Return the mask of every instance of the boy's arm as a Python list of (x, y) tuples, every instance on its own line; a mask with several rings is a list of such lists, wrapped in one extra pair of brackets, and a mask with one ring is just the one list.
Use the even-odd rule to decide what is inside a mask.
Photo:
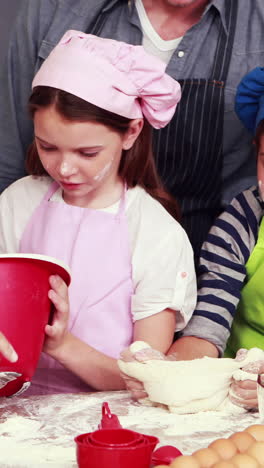
[(175, 357), (176, 360), (189, 360), (201, 358), (205, 356), (214, 357), (214, 358), (219, 356), (219, 352), (216, 346), (208, 340), (204, 339), (194, 336), (182, 336), (173, 343), (169, 350), (167, 354), (171, 358)]
[[(250, 189), (238, 195), (219, 218), (215, 222), (208, 235), (207, 240), (203, 245), (201, 253), (198, 277), (198, 298), (197, 305), (192, 318), (183, 332), (183, 337), (196, 337), (213, 344), (218, 350), (220, 355), (223, 353), (240, 297), (240, 293), (246, 276), (246, 263), (257, 241), (259, 222), (262, 216), (263, 209), (256, 190)], [(171, 348), (170, 352), (175, 351)]]

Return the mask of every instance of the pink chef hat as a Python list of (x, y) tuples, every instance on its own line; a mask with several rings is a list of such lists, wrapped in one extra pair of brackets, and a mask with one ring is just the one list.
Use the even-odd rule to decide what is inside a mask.
[(71, 30), (66, 32), (39, 69), (32, 83), (32, 88), (40, 85), (53, 87), (66, 91), (106, 110), (131, 119), (145, 117), (154, 128), (162, 128), (171, 120), (181, 96), (180, 86), (178, 82), (165, 73), (165, 64), (158, 59), (146, 53), (142, 46), (134, 46), (123, 42), (102, 38), (76, 31)]

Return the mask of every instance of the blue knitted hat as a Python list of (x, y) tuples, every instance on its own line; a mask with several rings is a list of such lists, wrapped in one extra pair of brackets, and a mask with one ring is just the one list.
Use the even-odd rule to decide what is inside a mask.
[(235, 110), (239, 118), (251, 133), (255, 134), (259, 124), (264, 118), (264, 67), (257, 67), (245, 75), (238, 86), (235, 101)]

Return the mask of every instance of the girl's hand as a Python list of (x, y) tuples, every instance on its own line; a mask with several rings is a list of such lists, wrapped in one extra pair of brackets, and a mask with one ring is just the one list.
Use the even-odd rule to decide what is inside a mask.
[[(252, 380), (245, 380), (241, 381), (232, 379), (229, 395), (231, 401), (238, 406), (240, 406), (248, 410), (258, 409), (257, 386), (257, 382)], [(244, 366), (241, 370), (249, 373), (254, 374), (264, 373), (264, 360), (259, 360)], [(248, 351), (249, 350), (241, 349), (237, 352), (235, 360), (239, 361), (244, 360)]]
[(19, 359), (18, 358), (17, 354), (12, 346), (1, 332), (0, 333), (0, 352), (4, 357), (5, 358), (11, 362), (15, 362)]
[(56, 276), (50, 276), (49, 281), (52, 289), (49, 291), (48, 295), (55, 307), (52, 325), (46, 325), (45, 330), (46, 336), (43, 349), (45, 353), (52, 355), (54, 351), (58, 349), (62, 345), (67, 334), (68, 326), (69, 313), (69, 309), (68, 288), (66, 284), (59, 276), (55, 275)]
[[(142, 350), (132, 353), (128, 347), (121, 353), (120, 357), (123, 361), (128, 362), (134, 361), (145, 362), (149, 360), (166, 360), (164, 359), (172, 360), (168, 357), (167, 357), (162, 353), (152, 348), (146, 348)], [(131, 377), (126, 374), (121, 373), (122, 378), (124, 379), (127, 390), (130, 392), (133, 399), (137, 400), (149, 397), (148, 396), (145, 390), (142, 382)]]

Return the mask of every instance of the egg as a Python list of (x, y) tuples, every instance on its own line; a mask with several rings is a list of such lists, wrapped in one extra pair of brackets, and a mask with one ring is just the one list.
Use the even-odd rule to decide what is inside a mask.
[(211, 448), (217, 452), (222, 460), (227, 460), (233, 457), (237, 452), (237, 448), (235, 444), (233, 443), (231, 439), (230, 439), (221, 438), (214, 441), (210, 444), (209, 443), (209, 448)]
[(242, 432), (238, 432), (231, 435), (229, 438), (235, 444), (237, 448), (237, 451), (240, 453), (246, 452), (249, 447), (255, 440), (255, 439), (251, 433), (243, 431)]
[(245, 431), (249, 433), (258, 441), (264, 441), (264, 425), (258, 424), (254, 424), (256, 425), (252, 425), (245, 429)]
[(212, 468), (237, 468), (232, 462), (228, 461), (222, 461), (224, 460), (220, 461), (213, 465)]
[(238, 454), (237, 454), (230, 460), (236, 467), (241, 468), (258, 468), (259, 466), (259, 464), (257, 460), (251, 456), (246, 453), (240, 453)]
[(211, 448), (206, 448), (195, 451), (192, 455), (202, 466), (204, 468), (208, 468), (212, 466), (215, 463), (220, 460), (220, 456), (219, 455), (216, 451)]
[(248, 448), (247, 453), (249, 455), (256, 459), (260, 464), (262, 464), (264, 460), (264, 442), (260, 441), (256, 441)]
[(183, 455), (178, 457), (171, 463), (170, 468), (201, 468), (201, 466), (199, 462), (192, 456), (187, 455)]

